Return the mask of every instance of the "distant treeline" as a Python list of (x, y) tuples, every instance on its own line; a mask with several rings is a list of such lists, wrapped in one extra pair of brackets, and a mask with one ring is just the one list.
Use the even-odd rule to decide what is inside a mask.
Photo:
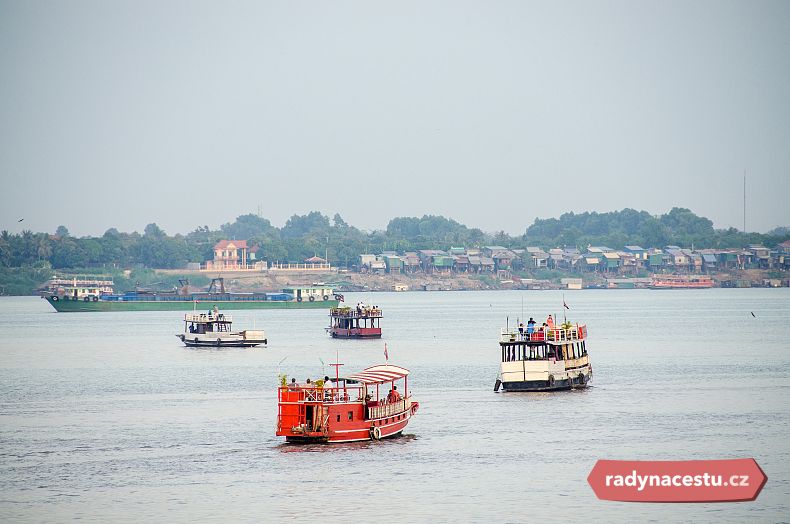
[(318, 212), (292, 216), (282, 228), (273, 227), (269, 220), (252, 214), (243, 215), (215, 230), (202, 226), (187, 234), (168, 235), (154, 223), (147, 225), (142, 233), (123, 233), (112, 227), (99, 237), (72, 237), (65, 226), (59, 226), (53, 234), (24, 231), (20, 234), (0, 233), (0, 267), (69, 268), (184, 268), (188, 262), (203, 262), (213, 258), (213, 246), (221, 239), (247, 240), (249, 245), (258, 247), (258, 258), (272, 262), (300, 262), (314, 255), (327, 256), (333, 265), (347, 267), (356, 264), (361, 253), (401, 252), (425, 249), (446, 249), (452, 246), (471, 247), (489, 245), (499, 245), (510, 248), (536, 246), (545, 248), (602, 245), (617, 249), (627, 245), (639, 245), (646, 248), (673, 245), (700, 248), (735, 248), (753, 244), (761, 244), (770, 247), (790, 238), (789, 228), (779, 228), (767, 234), (741, 232), (735, 229), (715, 230), (710, 220), (683, 208), (673, 208), (669, 213), (656, 217), (646, 212), (629, 209), (605, 213), (587, 212), (579, 214), (567, 213), (558, 218), (538, 219), (521, 236), (511, 236), (503, 232), (488, 234), (441, 216), (401, 217), (392, 219), (384, 231), (366, 232), (348, 224), (336, 213), (332, 219)]

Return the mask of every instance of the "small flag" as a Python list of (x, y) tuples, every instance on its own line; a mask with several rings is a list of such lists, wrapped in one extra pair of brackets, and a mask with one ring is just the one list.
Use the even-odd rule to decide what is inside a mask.
[(569, 310), (570, 309), (568, 305), (565, 302), (563, 298), (563, 304), (564, 308)]
[(388, 354), (387, 345), (385, 342), (384, 347), (384, 352), (385, 360), (388, 361)]

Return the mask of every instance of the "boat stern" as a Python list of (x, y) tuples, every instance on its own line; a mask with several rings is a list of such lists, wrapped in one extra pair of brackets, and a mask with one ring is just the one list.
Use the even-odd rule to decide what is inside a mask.
[(323, 407), (322, 402), (313, 399), (307, 394), (305, 389), (281, 387), (278, 390), (278, 410), (276, 436), (285, 437), (287, 442), (324, 442), (328, 441), (326, 418)]

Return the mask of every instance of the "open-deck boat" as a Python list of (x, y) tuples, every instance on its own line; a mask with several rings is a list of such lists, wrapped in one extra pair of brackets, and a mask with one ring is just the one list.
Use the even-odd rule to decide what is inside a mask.
[(286, 442), (297, 443), (319, 442), (324, 443), (334, 443), (375, 440), (401, 435), (420, 404), (414, 401), (408, 387), (408, 369), (389, 364), (370, 367), (360, 372), (343, 377), (337, 376), (327, 382), (299, 385), (294, 382), (282, 385), (278, 391), (278, 410), (276, 436), (285, 436)]
[(346, 307), (335, 307), (330, 309), (330, 325), (327, 330), (333, 338), (381, 338), (382, 334), (381, 326), (382, 310), (376, 306), (368, 306), (360, 304), (356, 308)]
[(176, 335), (187, 347), (253, 347), (263, 344), (267, 344), (267, 339), (264, 330), (231, 331), (232, 319), (229, 315), (216, 312), (200, 313), (186, 314), (184, 318), (184, 332)]

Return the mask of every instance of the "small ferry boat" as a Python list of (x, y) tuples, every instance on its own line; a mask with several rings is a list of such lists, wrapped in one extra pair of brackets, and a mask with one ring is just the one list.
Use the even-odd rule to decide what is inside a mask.
[(337, 376), (327, 382), (299, 384), (293, 381), (288, 385), (284, 376), (278, 392), (278, 409), (276, 435), (285, 437), (288, 443), (334, 443), (376, 440), (396, 436), (402, 433), (419, 407), (419, 403), (413, 399), (408, 387), (408, 369), (388, 364), (369, 367), (360, 372), (344, 377)]
[(200, 313), (186, 314), (184, 318), (184, 332), (176, 335), (187, 347), (254, 347), (268, 342), (264, 330), (247, 330), (235, 332), (231, 329), (233, 319), (229, 316), (215, 311), (211, 313)]
[(531, 327), (514, 329), (502, 329), (500, 337), (501, 366), (499, 376), (495, 382), (494, 391), (498, 391), (501, 386), (505, 392), (514, 391), (548, 391), (579, 388), (586, 387), (593, 376), (586, 343), (587, 335), (587, 326), (565, 322), (561, 326), (542, 327), (534, 332)]
[(346, 307), (335, 307), (330, 309), (330, 325), (327, 330), (333, 338), (381, 338), (382, 332), (380, 323), (382, 316), (382, 310), (376, 306), (367, 306), (359, 303), (356, 308)]
[(651, 289), (688, 289), (711, 288), (715, 285), (713, 279), (707, 276), (697, 275), (654, 275), (649, 287)]

